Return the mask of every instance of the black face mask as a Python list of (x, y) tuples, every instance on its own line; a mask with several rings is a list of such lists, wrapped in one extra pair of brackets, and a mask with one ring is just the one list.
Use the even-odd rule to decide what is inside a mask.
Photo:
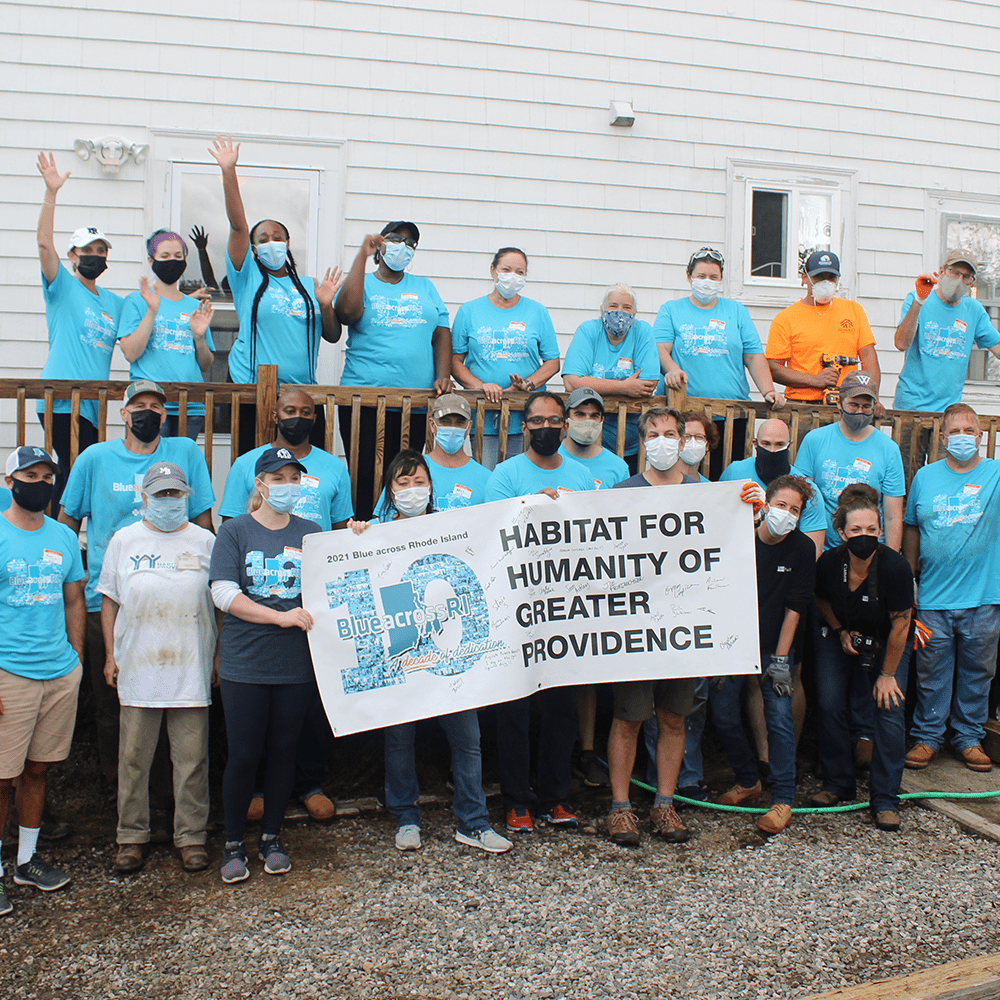
[(789, 450), (787, 446), (779, 451), (768, 451), (758, 446), (755, 461), (755, 469), (763, 484), (768, 485), (776, 479), (790, 472)]
[(316, 420), (300, 417), (278, 420), (277, 427), (282, 437), (292, 446), (297, 446), (308, 438)]
[(561, 442), (562, 428), (547, 427), (529, 429), (530, 448), (542, 457), (550, 457), (557, 452)]
[(867, 560), (876, 552), (878, 545), (878, 540), (877, 536), (869, 535), (859, 535), (848, 538), (846, 542), (848, 550), (858, 558), (863, 560)]
[(43, 480), (28, 482), (12, 478), (11, 492), (13, 501), (16, 505), (29, 512), (36, 513), (43, 512), (51, 500), (54, 488), (54, 484)]
[(78, 255), (77, 269), (78, 273), (88, 280), (94, 280), (105, 271), (107, 267), (107, 263), (104, 257), (97, 255)]
[(155, 440), (160, 432), (161, 414), (155, 410), (145, 409), (131, 412), (131, 430), (134, 436), (141, 442), (148, 444)]
[(186, 260), (168, 259), (166, 260), (154, 260), (151, 264), (151, 269), (161, 283), (167, 285), (171, 285), (179, 279), (186, 269)]

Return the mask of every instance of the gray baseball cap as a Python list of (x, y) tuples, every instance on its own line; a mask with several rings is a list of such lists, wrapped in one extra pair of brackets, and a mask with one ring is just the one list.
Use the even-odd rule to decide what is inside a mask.
[(571, 392), (567, 400), (567, 409), (572, 409), (579, 406), (583, 403), (589, 401), (595, 402), (600, 408), (603, 414), (605, 409), (602, 397), (594, 390), (588, 387), (581, 387)]
[(142, 485), (142, 491), (149, 495), (168, 489), (178, 489), (188, 493), (192, 492), (187, 483), (184, 471), (176, 464), (169, 462), (157, 462), (148, 469), (144, 477)]

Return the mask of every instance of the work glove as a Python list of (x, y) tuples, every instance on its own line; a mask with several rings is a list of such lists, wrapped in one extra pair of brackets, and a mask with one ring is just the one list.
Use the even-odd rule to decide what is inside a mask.
[(768, 667), (765, 672), (765, 676), (770, 678), (773, 692), (780, 697), (790, 697), (792, 693), (792, 683), (791, 670), (788, 656), (771, 655)]
[(933, 274), (923, 274), (917, 277), (915, 284), (915, 293), (917, 300), (921, 303), (925, 302), (933, 290), (934, 286), (938, 280), (936, 272)]
[(758, 519), (766, 504), (766, 495), (764, 489), (758, 484), (751, 481), (746, 481), (743, 485), (740, 498), (742, 502), (752, 505), (755, 521)]
[(925, 647), (932, 634), (931, 630), (918, 620), (914, 619), (915, 630), (914, 633), (914, 642), (913, 646), (914, 650), (921, 649)]

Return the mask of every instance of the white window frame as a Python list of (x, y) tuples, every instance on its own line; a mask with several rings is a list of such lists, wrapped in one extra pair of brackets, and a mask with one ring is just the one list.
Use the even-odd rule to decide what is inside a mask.
[[(801, 297), (801, 280), (798, 270), (798, 252), (797, 225), (800, 197), (809, 194), (831, 195), (831, 248), (841, 259), (841, 285), (850, 296), (855, 293), (857, 240), (856, 229), (856, 170), (734, 159), (727, 161), (728, 195), (727, 275), (730, 295), (748, 305), (786, 305)], [(785, 278), (750, 275), (753, 194), (756, 190), (788, 193), (788, 236), (786, 243)]]

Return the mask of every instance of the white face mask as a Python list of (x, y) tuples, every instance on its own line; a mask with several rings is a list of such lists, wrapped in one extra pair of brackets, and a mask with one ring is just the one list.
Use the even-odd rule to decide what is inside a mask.
[(520, 294), (524, 287), (526, 282), (526, 277), (515, 272), (499, 272), (495, 284), (497, 290), (504, 299), (511, 299)]
[(942, 296), (946, 301), (953, 302), (957, 301), (966, 294), (967, 289), (962, 279), (950, 276), (943, 276), (939, 281), (938, 286), (941, 292)]
[(576, 443), (582, 446), (588, 446), (594, 443), (602, 436), (602, 422), (594, 419), (577, 420), (569, 419), (567, 426), (568, 436)]
[(646, 453), (649, 464), (658, 471), (667, 471), (675, 465), (679, 456), (679, 440), (675, 438), (667, 438), (661, 435), (646, 441), (645, 442)]
[(815, 302), (819, 304), (826, 304), (832, 300), (836, 292), (838, 284), (836, 281), (825, 280), (813, 283), (812, 288), (812, 294)]
[(685, 463), (692, 466), (700, 464), (706, 454), (707, 448), (706, 443), (691, 439), (687, 441), (680, 453), (680, 459)]
[(430, 491), (429, 487), (418, 486), (395, 491), (393, 498), (393, 503), (397, 510), (405, 517), (411, 517), (424, 514), (427, 508), (430, 497)]
[(697, 300), (702, 303), (708, 303), (717, 298), (721, 291), (722, 287), (722, 280), (695, 278), (691, 282), (692, 293)]
[(798, 523), (798, 517), (788, 510), (775, 507), (769, 507), (765, 519), (765, 523), (772, 536), (778, 538), (783, 537), (792, 531)]

